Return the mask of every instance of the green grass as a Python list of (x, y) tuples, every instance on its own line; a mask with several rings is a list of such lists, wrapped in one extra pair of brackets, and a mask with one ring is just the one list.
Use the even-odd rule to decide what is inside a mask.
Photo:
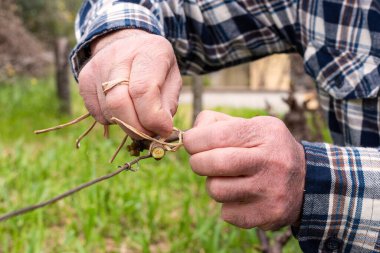
[[(193, 174), (188, 163), (188, 155), (182, 150), (176, 154), (168, 154), (162, 161), (146, 160), (140, 162), (138, 173), (127, 172), (83, 191), (56, 204), (34, 212), (0, 223), (0, 253), (39, 252), (206, 252), (255, 252), (253, 246), (258, 244), (254, 230), (243, 230), (224, 223), (219, 217), (219, 206), (207, 196), (204, 185), (204, 179)], [(118, 165), (132, 159), (123, 151), (112, 166), (107, 163), (123, 134), (115, 126), (111, 130), (112, 139), (103, 140), (101, 127), (84, 140), (80, 150), (74, 149), (74, 141), (88, 126), (90, 120), (67, 129), (39, 136), (33, 135), (33, 130), (52, 126), (71, 118), (59, 115), (54, 88), (50, 80), (34, 80), (24, 79), (15, 85), (0, 85), (0, 214), (31, 204), (45, 200), (81, 183), (115, 170)], [(190, 117), (189, 106), (181, 106), (175, 122), (176, 126), (185, 129), (189, 127)], [(249, 117), (264, 113), (257, 110), (218, 109), (239, 116)], [(74, 115), (86, 112), (74, 86)], [(285, 252), (300, 252), (297, 242), (293, 239), (288, 245)]]

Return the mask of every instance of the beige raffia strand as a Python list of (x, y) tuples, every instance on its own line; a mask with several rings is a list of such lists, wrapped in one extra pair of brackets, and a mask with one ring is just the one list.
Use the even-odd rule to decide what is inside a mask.
[(84, 138), (90, 133), (97, 123), (96, 119), (91, 126), (76, 140), (76, 148), (79, 149), (80, 147), (80, 143), (83, 139)]
[(57, 130), (73, 125), (78, 123), (82, 121), (90, 116), (90, 113), (87, 113), (67, 123), (63, 124), (53, 127), (41, 130), (37, 130), (33, 132), (36, 134), (46, 133), (48, 132)]
[[(57, 126), (45, 129), (39, 130), (34, 131), (35, 134), (47, 133), (48, 132), (54, 131), (70, 126), (78, 123), (82, 121), (90, 116), (90, 113), (87, 113), (67, 123), (62, 124)], [(92, 125), (81, 135), (80, 135), (76, 141), (76, 148), (78, 148), (79, 150), (81, 140), (87, 136), (90, 133), (97, 123), (97, 121), (94, 121)]]
[(129, 80), (127, 79), (114, 79), (116, 80), (109, 81), (102, 83), (102, 88), (105, 95), (113, 88), (118, 85), (124, 84), (125, 85), (129, 85)]
[[(173, 131), (176, 131), (178, 134), (178, 143), (166, 142), (164, 138), (157, 139), (149, 136), (140, 131), (119, 119), (114, 117), (110, 119), (120, 125), (118, 126), (124, 127), (134, 133), (138, 136), (145, 140), (151, 141), (153, 143), (157, 144), (161, 144), (163, 148), (167, 151), (174, 152), (178, 150), (183, 144), (183, 132), (177, 128), (173, 128)], [(76, 124), (89, 117), (91, 115), (88, 113), (81, 116), (67, 123), (46, 129), (40, 130), (35, 131), (36, 134), (39, 134), (57, 130)], [(95, 120), (92, 125), (76, 140), (76, 147), (79, 148), (81, 140), (85, 137), (90, 133), (97, 123)], [(117, 149), (110, 160), (111, 164), (116, 157), (126, 142), (128, 135), (126, 135)], [(105, 127), (105, 136), (107, 136), (109, 132), (108, 128), (108, 124)]]
[(183, 132), (177, 128), (173, 128), (174, 131), (178, 132), (178, 142), (174, 143), (166, 142), (165, 139), (161, 138), (160, 139), (156, 139), (142, 132), (131, 126), (119, 119), (115, 117), (111, 117), (111, 121), (116, 122), (119, 126), (124, 127), (131, 131), (143, 139), (151, 141), (151, 142), (160, 144), (164, 147), (166, 151), (174, 152), (178, 150), (183, 144)]

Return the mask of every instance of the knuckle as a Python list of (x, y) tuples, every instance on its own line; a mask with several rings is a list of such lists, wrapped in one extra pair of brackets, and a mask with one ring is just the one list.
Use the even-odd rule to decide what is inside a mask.
[(199, 113), (199, 117), (204, 117), (212, 113), (214, 113), (210, 110), (203, 110)]
[(172, 116), (176, 114), (178, 107), (178, 100), (174, 99), (170, 100), (170, 112)]
[(155, 59), (155, 62), (160, 62), (160, 64), (163, 64), (168, 68), (174, 64), (176, 60), (175, 55), (174, 57), (174, 52), (173, 48), (170, 43), (167, 39), (161, 36), (155, 36), (154, 39), (154, 44), (149, 38), (149, 40), (145, 42), (149, 48), (150, 48), (149, 53), (152, 57), (152, 59)]
[(173, 58), (171, 54), (167, 51), (163, 51), (156, 55), (155, 57), (155, 61), (160, 63), (160, 64), (165, 66), (166, 69), (170, 69), (170, 67), (173, 63)]
[(149, 92), (150, 88), (150, 87), (145, 80), (136, 80), (129, 88), (129, 92), (130, 96), (134, 99), (138, 99), (142, 97), (147, 93)]
[(281, 120), (275, 117), (268, 116), (264, 116), (260, 118), (259, 128), (261, 133), (269, 143), (277, 143), (281, 142), (286, 135), (290, 133), (289, 132), (284, 122)]
[(240, 140), (245, 140), (250, 134), (252, 132), (251, 130), (252, 126), (252, 122), (248, 120), (242, 119), (244, 120), (240, 120), (240, 118), (238, 123), (236, 123), (236, 125), (235, 138), (242, 139)]
[(258, 116), (251, 119), (257, 123), (255, 124), (257, 124), (263, 127), (268, 127), (270, 128), (278, 126), (282, 121), (279, 119), (275, 117), (271, 116)]
[(212, 112), (209, 110), (202, 110), (198, 115), (196, 119), (196, 122), (194, 123), (200, 123), (204, 120), (208, 118), (211, 114)]
[(173, 49), (169, 41), (164, 37), (160, 36), (155, 36), (156, 40), (155, 45), (158, 45), (161, 50), (165, 52), (169, 53), (173, 52)]
[(268, 122), (269, 120), (268, 124), (269, 122), (270, 127), (272, 130), (273, 131), (277, 133), (279, 132), (283, 132), (284, 129), (287, 129), (283, 121), (275, 117), (269, 117)]

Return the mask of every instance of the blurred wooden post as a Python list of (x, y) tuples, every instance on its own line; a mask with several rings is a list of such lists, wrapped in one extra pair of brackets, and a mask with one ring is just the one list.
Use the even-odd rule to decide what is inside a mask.
[(192, 79), (192, 83), (193, 103), (193, 114), (192, 123), (194, 124), (196, 118), (198, 114), (202, 111), (203, 105), (202, 97), (203, 93), (203, 84), (202, 77), (200, 76), (194, 76)]
[(57, 94), (60, 104), (60, 111), (63, 113), (71, 114), (71, 100), (70, 91), (69, 70), (69, 66), (68, 57), (70, 48), (68, 39), (65, 37), (61, 37), (56, 40), (55, 47), (55, 54), (56, 80)]

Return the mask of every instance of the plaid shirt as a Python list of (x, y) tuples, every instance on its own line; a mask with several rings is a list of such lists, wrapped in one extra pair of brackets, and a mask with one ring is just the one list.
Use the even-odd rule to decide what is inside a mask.
[(378, 98), (380, 78), (380, 3), (375, 0), (301, 0), (297, 1), (283, 0), (155, 0), (136, 1), (132, 0), (86, 0), (78, 15), (76, 27), (78, 43), (71, 55), (72, 67), (76, 77), (90, 56), (89, 43), (96, 37), (111, 31), (126, 28), (136, 28), (164, 36), (171, 42), (177, 56), (181, 71), (185, 74), (205, 73), (263, 57), (274, 53), (297, 52), (303, 56), (306, 71), (317, 83), (322, 107), (325, 111), (331, 133), (336, 145), (303, 142), (306, 154), (307, 171), (302, 221), (297, 237), (304, 252), (380, 252), (380, 156), (378, 149), (380, 142), (380, 103)]

